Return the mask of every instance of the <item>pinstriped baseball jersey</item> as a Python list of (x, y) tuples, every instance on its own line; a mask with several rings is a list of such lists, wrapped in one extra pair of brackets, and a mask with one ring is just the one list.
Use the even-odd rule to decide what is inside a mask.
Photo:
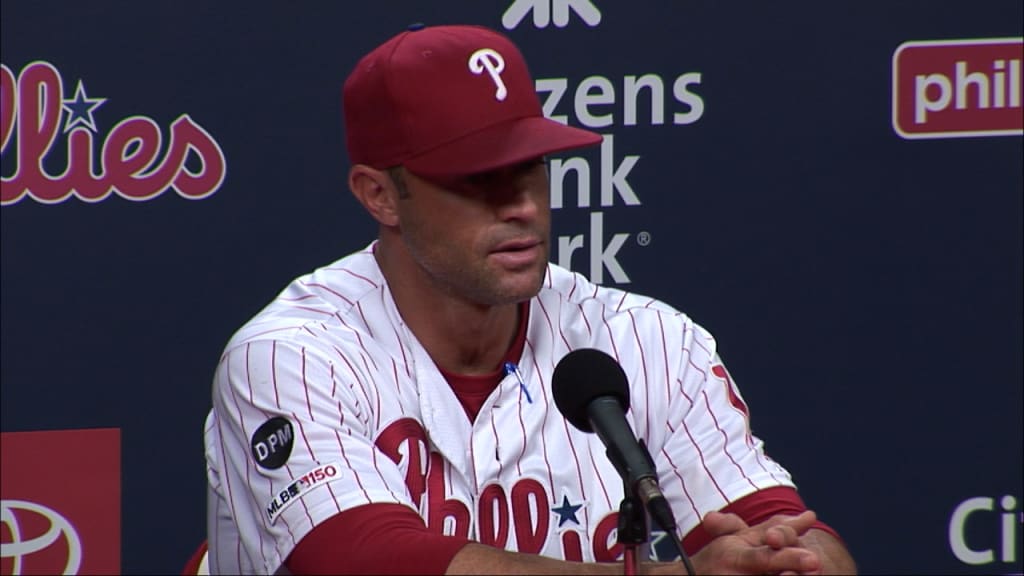
[(587, 347), (603, 350), (619, 360), (630, 382), (631, 406), (626, 418), (649, 448), (683, 534), (698, 524), (702, 516), (763, 487), (792, 486), (790, 474), (764, 454), (761, 442), (749, 432), (745, 405), (717, 356), (713, 337), (683, 314), (658, 301), (591, 283), (580, 275), (550, 264), (541, 291), (530, 303), (525, 348), (519, 362), (484, 403), (474, 423), (469, 421), (449, 385), (401, 318), (373, 256), (372, 246), (294, 281), (276, 299), (234, 335), (218, 364), (205, 436), (210, 491), (208, 523), (211, 567), (215, 572), (274, 572), (308, 531), (337, 512), (369, 503), (401, 503), (417, 511), (434, 531), (465, 536), (503, 548), (573, 560), (611, 561), (621, 553), (615, 541), (616, 516), (623, 485), (596, 435), (583, 433), (570, 426), (553, 405), (550, 376), (559, 360), (571, 350)]

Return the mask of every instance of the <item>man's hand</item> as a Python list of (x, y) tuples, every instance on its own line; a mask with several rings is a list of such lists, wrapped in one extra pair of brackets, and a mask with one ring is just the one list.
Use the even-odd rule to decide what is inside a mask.
[(817, 554), (803, 547), (800, 538), (816, 520), (814, 511), (806, 511), (798, 516), (776, 516), (751, 528), (737, 515), (712, 512), (707, 515), (703, 522), (705, 528), (712, 537), (712, 541), (693, 557), (694, 569), (700, 574), (819, 574), (821, 569), (821, 561)]
[[(826, 533), (809, 529), (816, 519), (814, 512), (808, 511), (796, 516), (776, 516), (751, 528), (738, 515), (713, 512), (708, 514), (703, 521), (705, 529), (714, 539), (692, 558), (696, 574), (820, 574), (824, 569), (830, 573), (851, 574), (855, 572), (852, 561), (839, 543), (833, 540), (823, 540), (834, 544), (825, 546), (812, 538), (809, 550), (806, 543), (809, 536)], [(458, 552), (448, 567), (446, 574), (592, 574), (599, 575), (622, 574), (622, 563), (587, 563), (563, 561), (532, 554), (515, 553), (476, 543), (469, 543)], [(672, 575), (685, 574), (683, 563), (677, 562), (641, 563), (641, 574)], [(822, 554), (849, 563), (824, 565)]]

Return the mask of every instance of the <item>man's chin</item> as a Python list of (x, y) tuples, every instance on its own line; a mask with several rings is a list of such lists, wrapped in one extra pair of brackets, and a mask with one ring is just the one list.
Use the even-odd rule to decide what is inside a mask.
[(522, 280), (518, 282), (509, 281), (504, 283), (498, 290), (499, 298), (503, 304), (510, 304), (522, 302), (531, 299), (537, 295), (541, 288), (543, 280), (543, 275), (532, 274), (527, 277), (519, 278), (515, 280)]

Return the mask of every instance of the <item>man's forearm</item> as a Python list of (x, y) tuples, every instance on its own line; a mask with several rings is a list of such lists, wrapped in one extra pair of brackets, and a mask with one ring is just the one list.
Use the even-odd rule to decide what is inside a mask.
[(826, 574), (856, 574), (856, 566), (854, 561), (844, 545), (829, 533), (818, 529), (810, 529), (801, 539), (803, 545), (817, 554), (821, 560), (822, 572)]
[[(743, 534), (758, 532), (758, 527), (736, 531), (736, 535), (720, 535), (693, 558), (697, 573), (762, 573), (766, 571), (799, 571), (808, 569), (806, 563), (811, 562), (825, 574), (855, 574), (856, 566), (842, 543), (828, 533), (813, 528), (799, 537), (790, 529), (791, 539), (771, 547), (764, 545), (761, 534), (749, 541)], [(622, 563), (588, 563), (564, 561), (531, 554), (511, 552), (471, 542), (463, 547), (452, 560), (445, 573), (450, 575), (473, 574), (539, 574), (566, 575), (570, 574), (613, 575), (623, 574)], [(686, 573), (682, 562), (664, 563), (643, 562), (638, 569), (641, 574), (681, 575)], [(811, 514), (808, 521), (814, 521)]]
[[(446, 571), (446, 575), (522, 575), (535, 574), (558, 575), (622, 575), (624, 566), (620, 563), (589, 563), (564, 561), (537, 555), (511, 552), (480, 544), (470, 543), (463, 547), (453, 558)], [(655, 563), (643, 562), (640, 567), (640, 574), (659, 574), (667, 576), (673, 574), (685, 574), (685, 569), (682, 563)]]

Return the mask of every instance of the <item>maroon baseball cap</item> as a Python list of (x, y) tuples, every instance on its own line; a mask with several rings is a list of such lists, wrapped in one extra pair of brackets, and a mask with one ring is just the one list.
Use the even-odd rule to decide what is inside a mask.
[(545, 118), (523, 55), (507, 37), (484, 27), (460, 25), (430, 27), (414, 26), (385, 42), (361, 59), (344, 84), (343, 95), (348, 151), (351, 162), (383, 169), (401, 165), (420, 176), (443, 179), (487, 171), (548, 154), (600, 143), (602, 135), (573, 127)]

